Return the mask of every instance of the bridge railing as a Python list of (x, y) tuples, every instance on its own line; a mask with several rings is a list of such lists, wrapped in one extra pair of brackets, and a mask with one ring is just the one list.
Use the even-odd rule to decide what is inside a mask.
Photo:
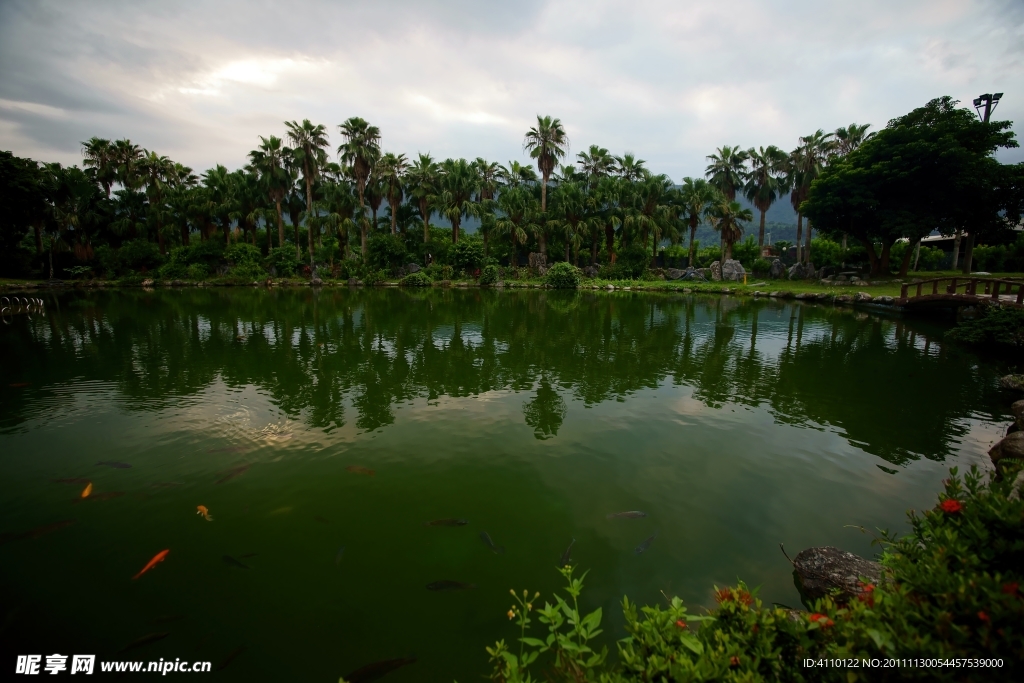
[[(999, 301), (1001, 296), (1013, 296), (1016, 287), (1016, 294), (1015, 301), (1016, 305), (1024, 305), (1024, 278), (993, 278), (971, 277), (944, 277), (925, 280), (915, 283), (901, 285), (901, 300), (905, 301), (911, 298), (926, 296), (949, 295), (961, 295), (979, 298), (987, 297), (995, 301)], [(909, 292), (914, 287), (914, 293)], [(957, 292), (962, 288), (963, 292)]]

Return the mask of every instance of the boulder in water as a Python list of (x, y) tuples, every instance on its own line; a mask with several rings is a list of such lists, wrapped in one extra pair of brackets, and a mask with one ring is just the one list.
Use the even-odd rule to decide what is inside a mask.
[(831, 546), (814, 547), (801, 551), (793, 560), (795, 583), (806, 603), (831, 594), (833, 590), (838, 590), (837, 602), (844, 603), (862, 594), (864, 589), (864, 582), (875, 584), (882, 579), (882, 568), (880, 564)]
[(1024, 431), (1017, 431), (1007, 435), (993, 446), (989, 451), (990, 457), (998, 472), (1000, 468), (1000, 461), (1004, 459), (1009, 459), (1024, 460)]

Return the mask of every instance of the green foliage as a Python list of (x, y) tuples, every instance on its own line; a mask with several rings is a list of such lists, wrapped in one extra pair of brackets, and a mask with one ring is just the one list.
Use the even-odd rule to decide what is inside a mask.
[(158, 271), (160, 278), (168, 280), (184, 279), (188, 277), (188, 266), (183, 263), (171, 260), (160, 267)]
[(296, 251), (293, 246), (273, 247), (267, 256), (264, 260), (265, 267), (268, 269), (273, 268), (278, 277), (290, 277), (294, 275), (302, 264), (296, 259)]
[(623, 279), (638, 279), (648, 270), (651, 259), (650, 253), (640, 244), (634, 243), (619, 251), (616, 264)]
[(194, 263), (186, 267), (186, 275), (188, 279), (196, 281), (203, 281), (209, 274), (209, 267), (204, 263)]
[(769, 259), (763, 258), (758, 258), (753, 262), (751, 270), (756, 274), (760, 275), (769, 273), (772, 263)]
[(348, 280), (354, 278), (360, 278), (362, 274), (363, 268), (358, 260), (352, 259), (345, 259), (336, 264), (337, 271), (339, 279)]
[(545, 277), (546, 284), (557, 289), (574, 289), (578, 288), (582, 279), (580, 270), (574, 266), (566, 262), (558, 262), (552, 266), (548, 270)]
[[(918, 270), (936, 270), (945, 257), (945, 253), (940, 249), (933, 247), (922, 246), (918, 264)], [(890, 262), (893, 270), (898, 270), (908, 249), (911, 250), (909, 269), (913, 270), (915, 256), (913, 252), (915, 247), (907, 242), (898, 242), (890, 248)]]
[(666, 267), (685, 267), (688, 256), (688, 248), (678, 244), (673, 244), (666, 247), (663, 251)]
[[(878, 681), (882, 665), (869, 666), (870, 660), (941, 660), (942, 664), (884, 669), (891, 679), (958, 681), (1020, 680), (1024, 672), (1024, 608), (1024, 502), (1013, 486), (1022, 463), (1003, 460), (1003, 474), (985, 481), (975, 466), (962, 480), (954, 467), (936, 506), (921, 513), (909, 512), (910, 534), (900, 539), (883, 531), (878, 541), (885, 549), (882, 558), (886, 579), (878, 585), (862, 583), (860, 593), (845, 605), (828, 596), (816, 602), (811, 613), (766, 606), (742, 582), (733, 588), (715, 589), (716, 608), (703, 615), (691, 615), (677, 596), (664, 606), (638, 608), (626, 598), (622, 601), (627, 637), (618, 642), (618, 661), (608, 665), (590, 641), (600, 632), (601, 610), (582, 616), (577, 608), (583, 579), (573, 579), (571, 566), (559, 570), (567, 580), (570, 601), (559, 596), (536, 612), (549, 631), (544, 639), (527, 636), (537, 595), (512, 593), (516, 601), (507, 615), (519, 626), (518, 653), (503, 640), (487, 650), (492, 662), (491, 681), (533, 683), (531, 668), (541, 667), (546, 681), (599, 681), (606, 683), (661, 681)], [(805, 660), (854, 659), (860, 667), (804, 667)], [(948, 666), (944, 663), (959, 658), (976, 662), (981, 659), (1001, 661), (1001, 667)]]
[(381, 268), (377, 269), (368, 269), (363, 278), (364, 284), (370, 286), (379, 284), (385, 282), (388, 278), (389, 274), (387, 270)]
[(372, 268), (384, 270), (388, 273), (395, 272), (406, 263), (408, 256), (404, 242), (399, 236), (388, 233), (377, 233), (370, 236), (368, 242), (368, 265)]
[(260, 250), (253, 245), (246, 243), (234, 243), (225, 250), (224, 255), (229, 264), (235, 267), (249, 265), (259, 265), (263, 259)]
[(122, 272), (129, 270), (139, 271), (143, 269), (150, 270), (155, 268), (162, 264), (164, 257), (160, 254), (158, 244), (140, 238), (123, 243), (116, 253), (115, 270)]
[(433, 284), (431, 278), (420, 270), (419, 272), (411, 273), (402, 278), (399, 283), (402, 287), (429, 287)]
[(463, 270), (469, 273), (473, 272), (476, 268), (480, 267), (483, 261), (483, 246), (481, 241), (467, 238), (460, 241), (452, 246), (448, 254), (448, 262), (457, 270)]
[(840, 243), (824, 237), (813, 238), (811, 244), (811, 261), (818, 267), (828, 267), (839, 268), (845, 260), (845, 254)]
[(440, 278), (445, 281), (453, 279), (454, 275), (454, 270), (452, 266), (448, 265), (442, 265), (439, 270)]
[(66, 269), (66, 272), (70, 275), (72, 279), (78, 279), (90, 274), (93, 269), (89, 266), (73, 266)]
[(709, 267), (712, 262), (721, 260), (722, 253), (720, 246), (712, 246), (698, 250), (695, 255), (696, 267), (701, 268)]
[(998, 308), (990, 306), (978, 307), (977, 315), (972, 319), (961, 320), (955, 327), (946, 333), (946, 338), (965, 345), (994, 350), (1015, 351), (1024, 350), (1024, 310), (1009, 308)]
[(333, 236), (322, 238), (322, 244), (314, 249), (314, 261), (319, 264), (332, 263), (340, 257), (339, 240)]
[(492, 264), (484, 267), (479, 279), (479, 284), (486, 286), (492, 285), (499, 281), (500, 275), (498, 267)]
[(750, 268), (754, 261), (759, 258), (760, 251), (756, 239), (752, 236), (747, 236), (744, 241), (734, 244), (732, 250), (733, 258), (740, 261), (745, 267)]
[(1008, 245), (978, 246), (974, 248), (972, 266), (974, 270), (994, 272), (1024, 272), (1024, 233), (1017, 237), (1016, 241)]

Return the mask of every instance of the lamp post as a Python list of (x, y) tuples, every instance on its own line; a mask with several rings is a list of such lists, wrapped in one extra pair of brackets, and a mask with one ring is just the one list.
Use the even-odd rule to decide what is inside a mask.
[(991, 114), (995, 109), (1002, 97), (1004, 93), (997, 93), (993, 94), (984, 94), (974, 99), (973, 104), (977, 111), (979, 116), (984, 123), (989, 123)]

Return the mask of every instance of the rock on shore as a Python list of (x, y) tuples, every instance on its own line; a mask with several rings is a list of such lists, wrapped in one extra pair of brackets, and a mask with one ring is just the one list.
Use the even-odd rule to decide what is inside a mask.
[(797, 587), (806, 602), (824, 597), (836, 589), (840, 592), (837, 598), (838, 602), (846, 602), (862, 593), (861, 577), (872, 583), (877, 583), (882, 577), (882, 568), (880, 564), (830, 546), (809, 548), (800, 552), (793, 561), (794, 570)]

